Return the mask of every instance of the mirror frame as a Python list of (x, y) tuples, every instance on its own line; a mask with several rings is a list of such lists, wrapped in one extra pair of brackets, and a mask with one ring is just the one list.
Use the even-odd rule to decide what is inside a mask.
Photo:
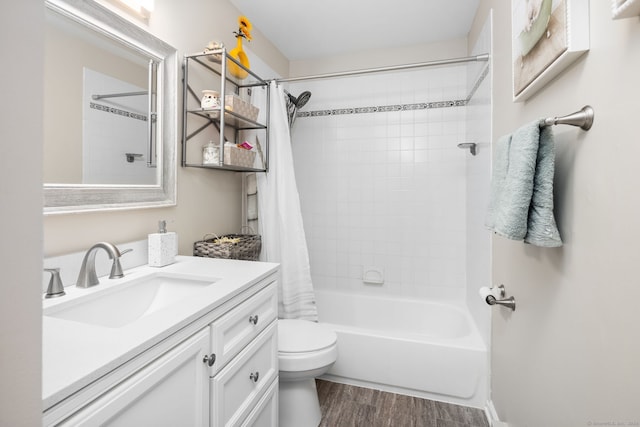
[(178, 53), (176, 49), (131, 22), (92, 0), (45, 0), (46, 9), (67, 17), (139, 52), (158, 61), (157, 111), (160, 125), (156, 130), (156, 151), (162, 164), (161, 183), (157, 185), (87, 185), (65, 184), (44, 184), (44, 215), (83, 212), (176, 206), (177, 142), (177, 118)]

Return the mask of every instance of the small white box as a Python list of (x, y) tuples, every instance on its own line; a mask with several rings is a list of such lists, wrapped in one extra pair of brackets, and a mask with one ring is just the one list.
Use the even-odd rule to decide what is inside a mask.
[(154, 267), (162, 267), (174, 263), (178, 248), (177, 235), (175, 232), (167, 232), (163, 233), (148, 234), (148, 265)]

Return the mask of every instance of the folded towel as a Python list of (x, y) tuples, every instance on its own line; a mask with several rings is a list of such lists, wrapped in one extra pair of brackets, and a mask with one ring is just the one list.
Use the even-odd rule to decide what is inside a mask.
[(562, 241), (558, 231), (554, 215), (553, 186), (555, 167), (555, 146), (552, 127), (545, 126), (540, 129), (539, 143), (532, 199), (528, 217), (527, 234), (524, 240), (528, 243), (544, 247), (557, 247), (562, 246)]
[(539, 128), (542, 121), (538, 120), (516, 130), (513, 134), (501, 137), (496, 143), (489, 206), (486, 225), (489, 229), (504, 237), (515, 240), (523, 240), (527, 243), (545, 247), (556, 247), (562, 244), (553, 214), (553, 179), (555, 163), (555, 152), (552, 129), (548, 127)]

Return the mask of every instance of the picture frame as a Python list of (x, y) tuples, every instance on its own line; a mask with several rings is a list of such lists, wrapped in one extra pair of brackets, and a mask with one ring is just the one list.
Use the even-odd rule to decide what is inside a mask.
[(522, 102), (529, 98), (565, 69), (580, 56), (589, 50), (589, 2), (582, 0), (512, 0), (512, 85), (514, 102)]
[(619, 19), (632, 18), (640, 15), (640, 0), (612, 0), (612, 19)]

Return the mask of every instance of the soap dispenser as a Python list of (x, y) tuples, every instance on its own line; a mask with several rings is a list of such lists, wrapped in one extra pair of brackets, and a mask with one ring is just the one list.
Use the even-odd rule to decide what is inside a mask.
[(166, 227), (166, 221), (162, 220), (158, 222), (158, 233), (148, 234), (148, 265), (154, 267), (162, 267), (174, 263), (177, 252), (177, 236), (175, 232), (167, 232)]

